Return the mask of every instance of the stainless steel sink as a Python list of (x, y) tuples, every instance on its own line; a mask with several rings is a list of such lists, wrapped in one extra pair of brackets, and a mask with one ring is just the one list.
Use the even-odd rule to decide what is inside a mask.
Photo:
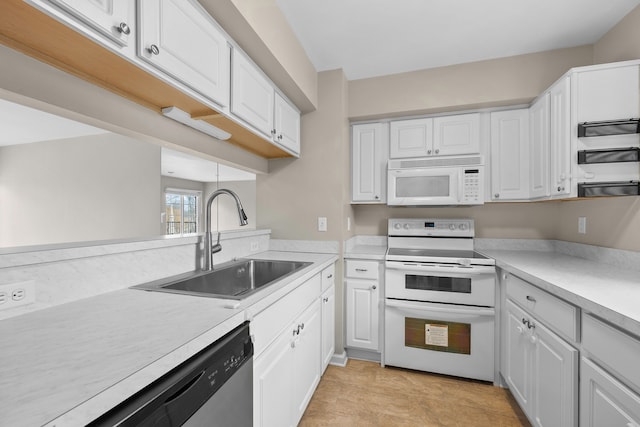
[(243, 259), (220, 265), (212, 270), (182, 275), (162, 280), (134, 286), (132, 288), (145, 290), (224, 298), (240, 300), (290, 275), (311, 264), (310, 262), (268, 260), (248, 259)]

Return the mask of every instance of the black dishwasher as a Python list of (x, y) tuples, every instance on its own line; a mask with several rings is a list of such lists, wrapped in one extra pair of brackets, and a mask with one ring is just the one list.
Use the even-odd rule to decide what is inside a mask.
[(249, 333), (249, 322), (245, 322), (185, 362), (88, 425), (91, 426), (172, 426), (208, 426), (251, 426), (253, 421), (253, 362), (253, 346)]

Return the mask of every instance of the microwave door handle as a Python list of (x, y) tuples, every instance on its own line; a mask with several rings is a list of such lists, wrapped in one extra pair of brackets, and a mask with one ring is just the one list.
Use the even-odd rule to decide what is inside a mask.
[(465, 170), (461, 169), (457, 172), (458, 178), (458, 192), (457, 196), (459, 204), (462, 201), (464, 197), (463, 192), (463, 184), (464, 180), (463, 177), (464, 171)]

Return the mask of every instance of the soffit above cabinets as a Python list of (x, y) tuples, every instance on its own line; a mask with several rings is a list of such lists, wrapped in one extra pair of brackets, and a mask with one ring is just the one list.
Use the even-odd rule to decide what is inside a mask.
[(229, 142), (259, 156), (266, 158), (292, 157), (290, 153), (262, 138), (226, 115), (151, 74), (142, 68), (52, 18), (21, 0), (3, 0), (0, 12), (0, 43), (117, 94), (134, 102), (161, 114), (161, 108), (174, 106), (188, 113), (193, 117), (201, 119), (232, 134)]

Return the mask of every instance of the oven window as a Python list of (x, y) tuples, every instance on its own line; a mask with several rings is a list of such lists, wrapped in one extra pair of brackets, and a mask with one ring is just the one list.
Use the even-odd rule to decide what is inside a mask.
[(396, 178), (396, 195), (399, 197), (446, 197), (450, 196), (450, 175), (442, 175), (440, 176), (400, 177)]
[(405, 289), (423, 290), (444, 292), (471, 293), (471, 278), (461, 278), (417, 275), (405, 274)]
[(405, 317), (405, 346), (436, 351), (471, 355), (471, 324), (454, 322), (448, 322), (432, 319), (422, 319)]

